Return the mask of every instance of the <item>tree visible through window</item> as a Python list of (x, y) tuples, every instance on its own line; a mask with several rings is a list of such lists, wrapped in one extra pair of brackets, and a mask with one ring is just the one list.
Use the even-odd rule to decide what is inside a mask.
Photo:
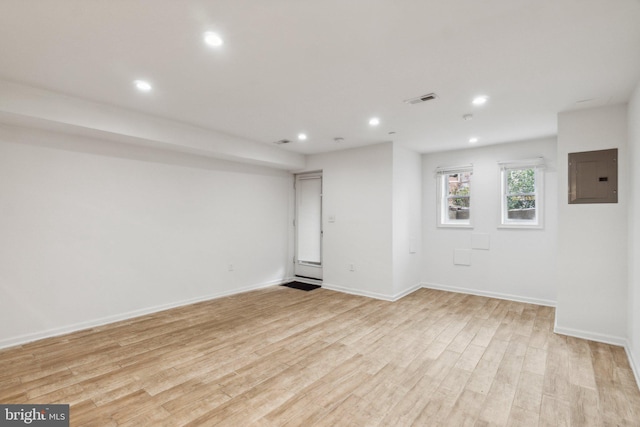
[(543, 166), (543, 159), (534, 159), (529, 161), (507, 162), (501, 162), (502, 176), (502, 218), (501, 222), (503, 226), (524, 227), (538, 227), (542, 226), (541, 217)]
[(471, 179), (473, 172), (470, 164), (469, 167), (441, 168), (438, 169), (438, 222), (439, 226), (465, 227), (469, 227), (471, 223)]
[(507, 170), (507, 192), (506, 196), (507, 206), (507, 219), (535, 220), (536, 209), (535, 168), (529, 168), (527, 169), (513, 169)]
[(447, 202), (448, 212), (447, 216), (449, 220), (469, 220), (470, 216), (470, 172), (464, 172), (447, 175), (448, 189)]

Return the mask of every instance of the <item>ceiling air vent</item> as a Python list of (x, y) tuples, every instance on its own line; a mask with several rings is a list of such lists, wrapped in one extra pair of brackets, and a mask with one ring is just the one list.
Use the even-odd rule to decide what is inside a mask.
[(287, 139), (280, 139), (282, 140), (275, 141), (274, 144), (278, 145), (289, 144), (291, 141)]
[(404, 102), (410, 104), (416, 104), (428, 101), (435, 100), (438, 96), (434, 93), (428, 93), (430, 94), (423, 95), (418, 97), (405, 100)]

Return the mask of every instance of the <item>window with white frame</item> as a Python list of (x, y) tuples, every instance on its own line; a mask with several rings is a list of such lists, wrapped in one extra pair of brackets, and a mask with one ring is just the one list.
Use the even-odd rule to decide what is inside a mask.
[(437, 168), (438, 188), (438, 225), (445, 227), (471, 227), (471, 179), (473, 172), (471, 164), (465, 166)]
[(501, 173), (501, 227), (542, 228), (543, 210), (543, 194), (544, 162), (542, 158), (526, 160), (499, 162)]

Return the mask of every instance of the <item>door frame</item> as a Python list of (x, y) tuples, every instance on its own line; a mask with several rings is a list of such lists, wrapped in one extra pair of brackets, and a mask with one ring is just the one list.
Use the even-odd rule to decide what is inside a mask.
[[(322, 281), (323, 275), (323, 220), (323, 176), (322, 171), (315, 171), (313, 172), (307, 172), (294, 175), (295, 202), (294, 205), (294, 252), (293, 263), (294, 261), (293, 271), (295, 277)], [(298, 260), (298, 228), (299, 220), (298, 216), (299, 212), (298, 203), (299, 196), (298, 193), (299, 189), (298, 182), (305, 179), (320, 179), (320, 263), (311, 263)]]

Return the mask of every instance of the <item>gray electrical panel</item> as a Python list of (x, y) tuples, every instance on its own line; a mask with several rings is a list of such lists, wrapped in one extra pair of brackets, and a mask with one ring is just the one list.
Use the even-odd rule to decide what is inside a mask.
[(569, 204), (606, 203), (618, 203), (618, 150), (616, 149), (594, 151), (573, 153), (569, 153), (568, 157), (569, 183), (569, 194), (568, 200)]

